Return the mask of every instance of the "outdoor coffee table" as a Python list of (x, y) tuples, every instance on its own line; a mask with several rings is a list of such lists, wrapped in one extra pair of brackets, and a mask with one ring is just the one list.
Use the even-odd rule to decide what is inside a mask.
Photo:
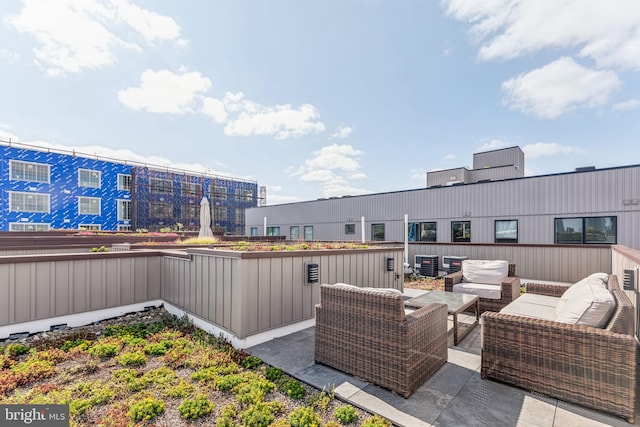
[[(433, 303), (443, 303), (447, 305), (448, 314), (453, 316), (454, 346), (458, 345), (459, 340), (461, 340), (478, 324), (479, 316), (479, 297), (475, 295), (461, 293), (438, 291), (428, 291), (427, 293), (405, 301), (404, 305), (409, 308), (420, 308)], [(474, 323), (467, 328), (463, 335), (459, 337), (458, 328), (458, 322), (457, 315), (473, 305), (475, 306), (476, 317)]]

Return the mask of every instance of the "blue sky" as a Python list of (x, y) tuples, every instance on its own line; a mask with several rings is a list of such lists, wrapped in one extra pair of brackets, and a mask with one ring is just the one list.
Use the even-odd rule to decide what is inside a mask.
[(582, 166), (610, 167), (640, 163), (640, 5), (637, 0), (570, 0), (559, 2), (532, 0), (393, 0), (252, 1), (90, 0), (7, 0), (0, 3), (0, 139), (41, 145), (251, 179), (267, 187), (267, 204), (424, 187), (426, 171), (472, 165), (473, 152), (518, 145), (524, 150), (527, 176), (569, 171)]

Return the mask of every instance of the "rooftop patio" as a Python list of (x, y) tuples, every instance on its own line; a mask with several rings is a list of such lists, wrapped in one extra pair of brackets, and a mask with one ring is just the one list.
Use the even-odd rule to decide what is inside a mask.
[[(536, 426), (544, 427), (589, 426), (630, 426), (628, 422), (621, 418), (547, 397), (494, 381), (481, 379), (480, 372), (481, 359), (480, 340), (480, 326), (476, 326), (457, 346), (453, 345), (452, 321), (449, 320), (448, 362), (442, 367), (407, 399), (385, 389), (358, 379), (314, 361), (314, 331), (313, 327), (251, 347), (247, 350), (267, 363), (280, 368), (289, 374), (320, 389), (335, 390), (336, 396), (355, 405), (388, 418), (396, 425), (409, 427), (426, 426)], [(418, 296), (425, 291), (405, 289), (405, 298)], [(463, 324), (472, 322), (473, 316), (461, 315)]]

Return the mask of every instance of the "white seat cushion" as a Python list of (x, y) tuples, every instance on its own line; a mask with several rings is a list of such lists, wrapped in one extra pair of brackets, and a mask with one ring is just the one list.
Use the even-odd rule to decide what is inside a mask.
[(462, 260), (462, 268), (463, 282), (487, 284), (500, 285), (503, 280), (508, 276), (508, 262), (500, 260)]
[(566, 290), (561, 297), (556, 308), (556, 314), (559, 315), (564, 309), (565, 304), (576, 295), (586, 292), (585, 289), (595, 285), (599, 285), (605, 288), (607, 288), (608, 274), (604, 273), (594, 273), (577, 282)]
[(478, 295), (480, 298), (491, 299), (501, 299), (501, 286), (499, 285), (479, 283), (464, 283), (455, 284), (452, 289), (454, 292)]
[[(510, 314), (555, 321), (556, 319), (555, 304), (549, 300), (545, 301), (534, 298), (524, 298), (528, 296), (543, 297), (542, 295), (524, 294), (499, 311), (502, 313)], [(558, 298), (548, 297), (553, 299), (558, 300)]]
[(529, 293), (525, 293), (519, 297), (515, 301), (524, 302), (529, 304), (542, 306), (549, 307), (555, 309), (557, 305), (560, 300), (558, 297)]
[[(584, 281), (572, 286), (563, 294), (556, 310), (557, 317), (555, 321), (573, 324), (585, 325), (600, 328), (605, 327), (614, 311), (616, 306), (615, 299), (604, 283), (600, 278), (590, 278), (590, 280)], [(568, 292), (568, 298), (565, 297)]]

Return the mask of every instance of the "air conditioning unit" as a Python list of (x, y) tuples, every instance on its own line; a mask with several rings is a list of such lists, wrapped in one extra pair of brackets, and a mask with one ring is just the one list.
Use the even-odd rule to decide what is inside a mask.
[(437, 277), (439, 272), (438, 263), (439, 255), (415, 255), (415, 268), (417, 273), (422, 276), (431, 277)]
[(442, 267), (446, 274), (450, 274), (455, 273), (461, 270), (462, 261), (469, 258), (466, 256), (443, 256)]

